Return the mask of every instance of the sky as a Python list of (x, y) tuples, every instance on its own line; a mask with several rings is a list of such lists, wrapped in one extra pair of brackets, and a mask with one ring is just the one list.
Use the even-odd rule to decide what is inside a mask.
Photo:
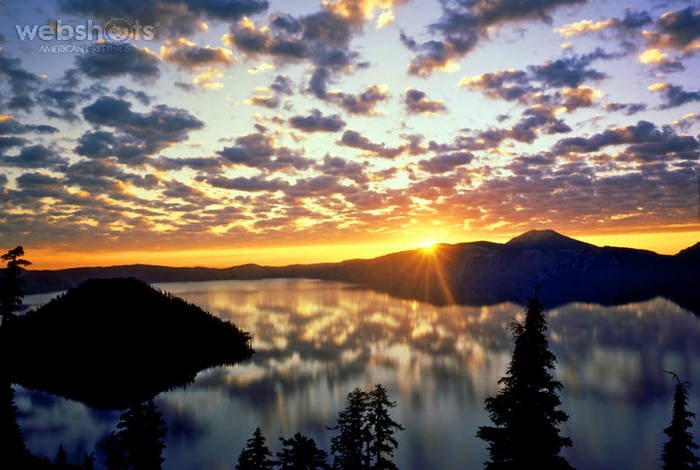
[(347, 0), (325, 1), (224, 0), (58, 0), (0, 0), (0, 247), (5, 250), (21, 245), (36, 269), (139, 263), (222, 267), (251, 262), (274, 265), (368, 257), (440, 242), (503, 241), (531, 229), (550, 229), (594, 244), (638, 247), (672, 255), (700, 240), (700, 81), (700, 4), (696, 1), (538, 0)]

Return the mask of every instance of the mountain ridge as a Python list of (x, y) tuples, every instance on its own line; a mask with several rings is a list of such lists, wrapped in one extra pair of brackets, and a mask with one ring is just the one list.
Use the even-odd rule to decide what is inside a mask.
[[(224, 268), (189, 267), (179, 268), (143, 264), (106, 267), (71, 268), (57, 271), (26, 271), (27, 293), (51, 292), (70, 288), (89, 278), (134, 277), (149, 283), (274, 278), (308, 278), (340, 281), (364, 286), (395, 295), (442, 304), (449, 303), (483, 304), (504, 301), (524, 302), (538, 283), (545, 291), (545, 300), (552, 304), (558, 304), (568, 299), (613, 302), (623, 298), (645, 298), (656, 295), (670, 296), (669, 291), (679, 292), (686, 303), (695, 304), (694, 288), (686, 285), (700, 275), (700, 243), (673, 255), (663, 255), (647, 250), (606, 246), (601, 247), (570, 238), (551, 230), (533, 230), (516, 237), (505, 243), (481, 241), (452, 244), (437, 244), (429, 249), (421, 248), (392, 253), (369, 259), (351, 259), (335, 263), (299, 264), (277, 267), (248, 264)], [(700, 306), (692, 308), (700, 311)]]

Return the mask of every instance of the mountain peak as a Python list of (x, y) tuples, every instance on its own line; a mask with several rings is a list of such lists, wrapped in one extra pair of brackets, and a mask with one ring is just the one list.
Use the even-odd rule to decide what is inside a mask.
[(554, 248), (562, 248), (575, 247), (580, 248), (586, 246), (594, 246), (587, 243), (576, 240), (562, 235), (555, 231), (550, 229), (543, 230), (531, 230), (516, 237), (507, 242), (506, 245), (511, 246), (527, 246), (531, 245), (539, 247)]

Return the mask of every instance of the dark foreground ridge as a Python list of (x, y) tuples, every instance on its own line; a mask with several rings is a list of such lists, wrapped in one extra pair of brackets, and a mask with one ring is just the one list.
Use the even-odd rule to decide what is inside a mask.
[(88, 278), (132, 276), (149, 283), (239, 279), (288, 278), (307, 278), (342, 281), (364, 286), (398, 296), (443, 304), (451, 302), (478, 305), (512, 301), (523, 305), (535, 285), (541, 285), (545, 293), (542, 300), (551, 307), (574, 301), (594, 302), (606, 305), (632, 302), (663, 296), (699, 314), (700, 304), (694, 283), (700, 276), (700, 242), (674, 256), (656, 254), (650, 251), (615, 247), (600, 247), (572, 239), (551, 230), (532, 230), (503, 244), (482, 241), (456, 244), (438, 244), (430, 250), (418, 249), (395, 253), (368, 260), (352, 260), (336, 263), (266, 267), (251, 264), (223, 269), (199, 268), (175, 268), (141, 265), (70, 269), (55, 271), (27, 271), (23, 276), (28, 282), (26, 293), (60, 291), (76, 285)]
[(141, 281), (131, 278), (89, 280), (37, 310), (18, 317), (0, 329), (0, 354), (5, 358), (10, 381), (29, 388), (41, 390), (81, 401), (93, 407), (122, 409), (144, 401), (165, 390), (190, 382), (200, 370), (219, 365), (239, 363), (251, 356), (250, 335), (229, 322), (224, 321), (181, 299), (154, 289)]

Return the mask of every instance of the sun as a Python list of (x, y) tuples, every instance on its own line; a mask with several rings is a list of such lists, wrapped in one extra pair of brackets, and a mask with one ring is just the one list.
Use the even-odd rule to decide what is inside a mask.
[(435, 240), (434, 240), (428, 239), (430, 240), (424, 240), (420, 242), (419, 243), (419, 247), (422, 248), (427, 251), (433, 251), (436, 246), (439, 243)]

